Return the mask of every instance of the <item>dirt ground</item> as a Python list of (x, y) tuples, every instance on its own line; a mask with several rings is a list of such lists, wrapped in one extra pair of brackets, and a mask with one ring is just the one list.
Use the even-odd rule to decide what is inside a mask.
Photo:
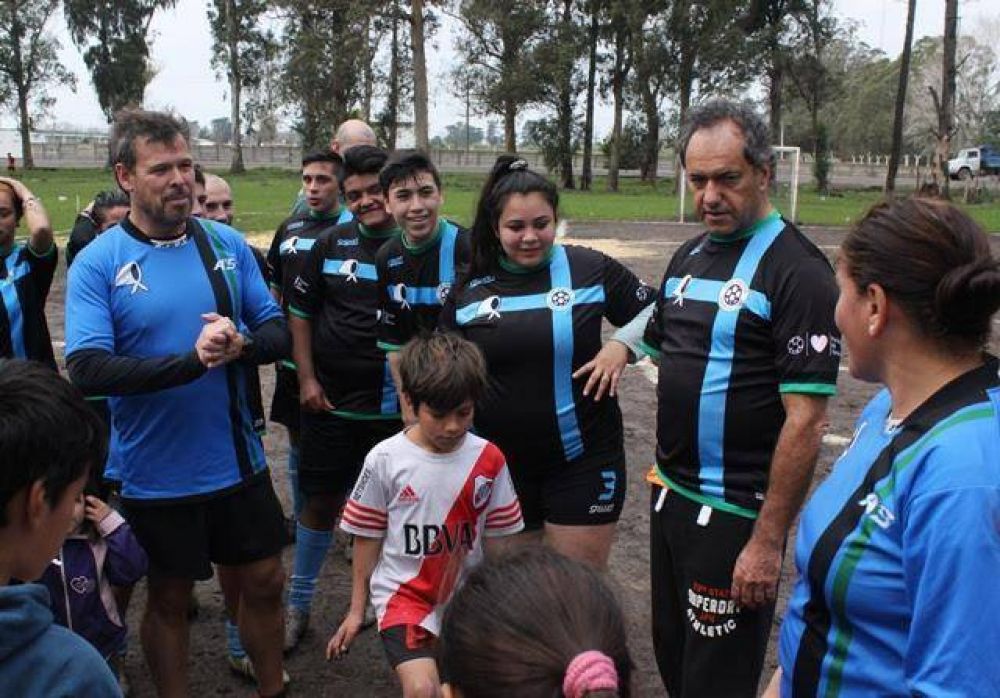
[[(648, 491), (643, 477), (653, 459), (655, 440), (655, 373), (640, 366), (625, 372), (619, 397), (624, 416), (630, 485), (610, 564), (610, 576), (628, 619), (631, 652), (635, 666), (633, 695), (641, 697), (665, 696), (655, 667), (649, 630)], [(338, 624), (349, 600), (350, 570), (339, 543), (326, 561), (313, 610), (312, 628), (296, 652), (286, 659), (294, 695), (325, 696), (397, 696), (399, 692), (374, 631), (362, 633), (346, 660), (329, 664), (322, 658), (326, 640)], [(620, 260), (652, 285), (658, 285), (668, 260), (678, 244), (699, 231), (693, 226), (663, 223), (608, 223), (571, 224), (568, 241), (600, 248)], [(222, 598), (215, 580), (196, 585), (201, 610), (191, 629), (190, 687), (192, 696), (232, 695), (245, 696), (252, 692), (252, 686), (229, 672), (226, 664)], [(824, 476), (850, 436), (854, 419), (875, 389), (851, 378), (842, 367), (838, 394), (831, 402), (829, 431), (820, 456), (816, 481)], [(144, 587), (139, 585), (127, 617), (132, 629), (126, 668), (136, 697), (154, 695), (139, 645), (137, 629), (144, 602)], [(276, 486), (286, 510), (290, 510), (285, 471), (286, 433), (280, 425), (270, 425), (264, 442)], [(60, 271), (49, 300), (50, 327), (58, 351), (62, 352), (64, 276)], [(812, 229), (806, 233), (832, 258), (845, 231)], [(776, 632), (793, 579), (790, 544), (781, 586), (782, 595), (774, 625)], [(262, 369), (266, 406), (273, 388), (273, 369)], [(765, 676), (769, 676), (775, 665), (773, 633)], [(284, 550), (285, 570), (291, 570), (293, 548)]]

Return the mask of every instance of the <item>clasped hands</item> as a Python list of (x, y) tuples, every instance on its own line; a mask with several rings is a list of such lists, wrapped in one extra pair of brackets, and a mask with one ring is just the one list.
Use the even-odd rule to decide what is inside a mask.
[(206, 368), (210, 369), (218, 367), (240, 358), (244, 350), (245, 338), (238, 330), (234, 322), (229, 318), (213, 312), (206, 313), (201, 316), (205, 323), (195, 343), (195, 350), (199, 360)]

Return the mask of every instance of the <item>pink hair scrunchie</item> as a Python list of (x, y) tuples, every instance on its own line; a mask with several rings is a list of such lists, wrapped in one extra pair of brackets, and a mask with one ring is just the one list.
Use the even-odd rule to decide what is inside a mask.
[(565, 698), (583, 698), (588, 693), (601, 690), (609, 690), (618, 691), (618, 674), (613, 660), (602, 652), (595, 650), (589, 650), (576, 655), (570, 663), (565, 671), (562, 689)]

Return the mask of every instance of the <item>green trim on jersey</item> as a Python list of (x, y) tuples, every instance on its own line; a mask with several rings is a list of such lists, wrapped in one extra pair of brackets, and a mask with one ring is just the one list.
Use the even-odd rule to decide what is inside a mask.
[(318, 220), (337, 220), (343, 213), (345, 209), (343, 205), (339, 205), (337, 209), (326, 212), (317, 212), (310, 208), (308, 210), (308, 216), (313, 219)]
[(290, 304), (288, 309), (290, 313), (300, 318), (305, 319), (312, 319), (310, 314), (300, 310)]
[(538, 264), (530, 266), (521, 265), (512, 261), (502, 253), (498, 260), (500, 267), (511, 273), (518, 274), (529, 274), (547, 268), (550, 264), (555, 253), (556, 245), (552, 245), (543, 259)]
[(420, 255), (426, 252), (434, 246), (439, 240), (444, 230), (446, 224), (444, 218), (439, 218), (434, 231), (426, 241), (417, 244), (411, 243), (404, 229), (401, 234), (401, 241), (403, 246), (406, 251), (413, 255)]
[(760, 513), (733, 504), (717, 498), (697, 493), (678, 485), (665, 475), (658, 463), (655, 468), (658, 477), (667, 488), (675, 490), (679, 494), (702, 505), (755, 521)]
[(292, 361), (287, 359), (283, 359), (278, 362), (287, 368), (297, 371), (297, 366), (294, 361)]
[[(972, 421), (995, 418), (996, 413), (991, 404), (983, 408), (981, 403), (961, 410), (929, 431), (915, 443), (895, 458), (891, 470), (883, 480), (883, 484), (874, 490), (880, 501), (884, 500), (895, 484), (899, 475), (921, 455), (929, 443), (945, 431), (955, 426)], [(834, 573), (831, 588), (831, 619), (843, 616), (851, 579), (862, 557), (866, 551), (876, 526), (872, 517), (862, 517), (861, 530), (843, 541), (844, 554)], [(851, 626), (835, 622), (838, 627), (829, 654), (830, 659), (825, 696), (832, 698), (839, 696), (845, 661), (852, 634)]]
[(832, 396), (837, 394), (836, 385), (824, 383), (781, 383), (779, 386), (779, 393), (808, 394)]
[(378, 414), (366, 413), (361, 413), (345, 410), (339, 410), (335, 409), (330, 411), (331, 414), (346, 419), (358, 421), (392, 420), (401, 418), (401, 413)]
[(722, 244), (728, 244), (737, 242), (752, 236), (760, 230), (764, 226), (780, 218), (780, 213), (774, 208), (769, 214), (755, 222), (747, 229), (741, 232), (727, 235), (717, 235), (713, 233), (709, 234), (710, 239), (715, 242)]
[(638, 345), (641, 350), (651, 357), (658, 361), (661, 357), (662, 353), (659, 349), (655, 348), (650, 345), (644, 340), (640, 340)]
[(382, 350), (386, 352), (397, 352), (401, 350), (402, 346), (388, 342), (378, 340), (376, 344), (377, 348)]
[(402, 234), (402, 230), (397, 224), (391, 227), (381, 231), (370, 228), (359, 222), (357, 224), (360, 235), (364, 237), (372, 239), (385, 239)]

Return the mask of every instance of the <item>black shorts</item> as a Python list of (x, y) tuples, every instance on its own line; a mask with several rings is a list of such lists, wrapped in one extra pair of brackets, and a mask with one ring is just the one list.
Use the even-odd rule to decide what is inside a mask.
[(275, 385), (270, 414), (271, 421), (281, 424), (291, 431), (298, 432), (300, 428), (300, 416), (299, 385), (296, 371), (280, 364), (276, 366)]
[(741, 608), (730, 596), (735, 561), (753, 532), (754, 520), (717, 509), (710, 509), (673, 491), (654, 486), (651, 493), (650, 531), (651, 605), (654, 652), (662, 680), (670, 696), (689, 698), (701, 696), (756, 696), (775, 609), (774, 604), (755, 609)]
[(546, 522), (558, 525), (599, 525), (613, 523), (619, 519), (624, 502), (627, 483), (627, 471), (624, 453), (617, 454), (585, 455), (570, 463), (556, 467), (540, 463), (526, 464), (508, 463), (514, 486), (519, 498), (526, 530), (540, 529)]
[(211, 498), (188, 502), (157, 504), (132, 500), (124, 502), (125, 516), (138, 540), (148, 554), (151, 576), (199, 580), (211, 579), (213, 573), (211, 563), (226, 565), (243, 565), (277, 555), (288, 542), (282, 509), (275, 494), (267, 471), (263, 471), (242, 487)]
[(374, 419), (370, 420), (348, 419), (333, 414), (302, 411), (301, 419), (299, 477), (299, 491), (306, 495), (332, 494), (337, 495), (349, 493), (358, 477), (368, 453), (377, 444), (399, 432), (403, 428), (400, 419)]
[(379, 632), (387, 659), (393, 669), (403, 662), (423, 658), (435, 659), (436, 655), (437, 638), (433, 633), (418, 625), (395, 625)]

